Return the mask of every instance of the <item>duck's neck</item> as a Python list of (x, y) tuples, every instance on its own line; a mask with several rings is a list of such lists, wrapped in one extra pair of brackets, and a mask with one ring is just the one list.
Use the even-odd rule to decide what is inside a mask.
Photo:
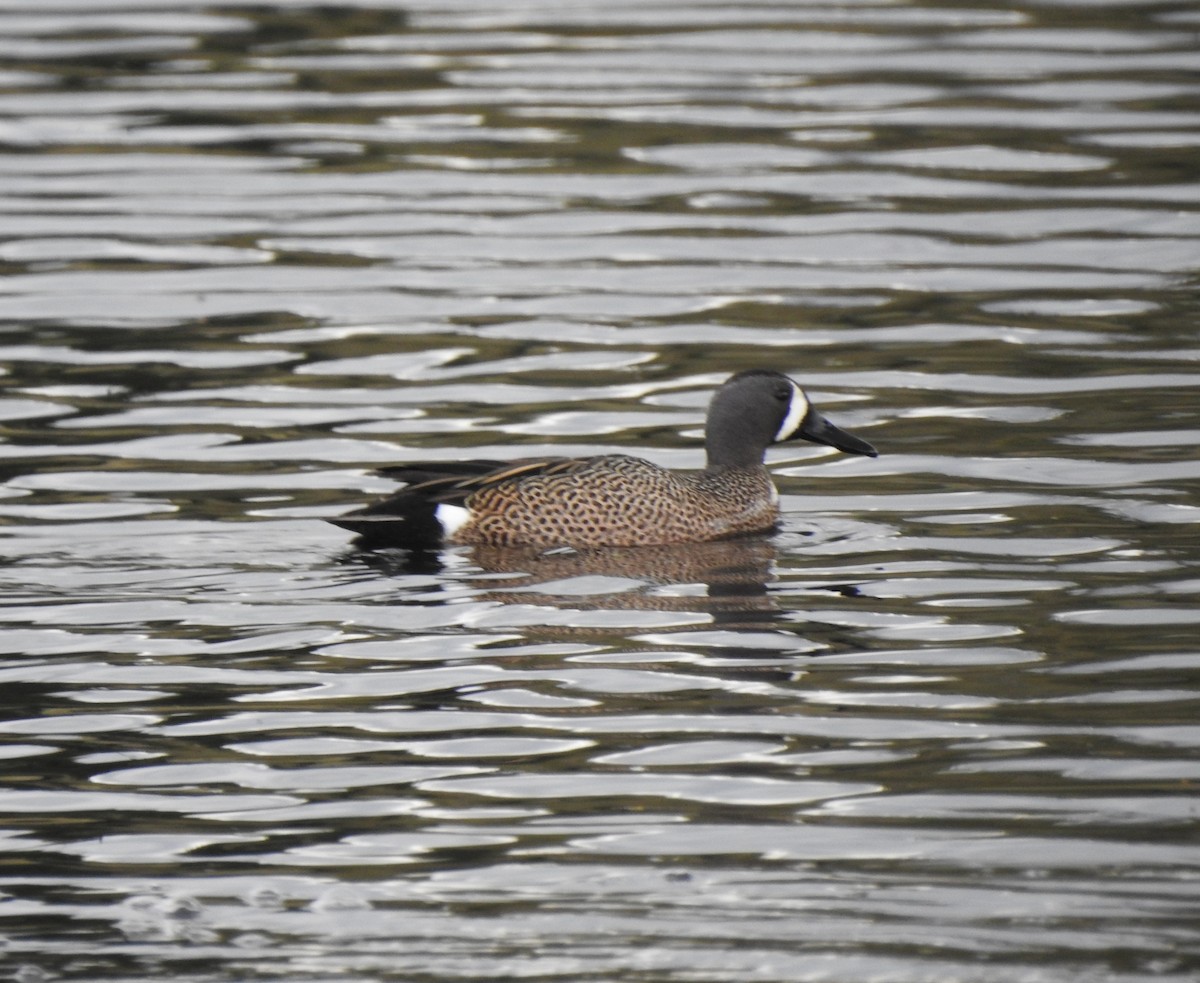
[(733, 442), (725, 441), (718, 447), (709, 442), (706, 447), (707, 458), (705, 470), (711, 472), (730, 469), (745, 470), (762, 469), (764, 462), (764, 452), (751, 442)]

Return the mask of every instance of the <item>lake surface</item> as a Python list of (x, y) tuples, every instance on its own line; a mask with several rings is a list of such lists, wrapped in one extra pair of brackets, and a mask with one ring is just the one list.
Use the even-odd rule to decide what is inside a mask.
[[(1200, 964), (1200, 303), (1200, 15), (1187, 3), (726, 3), (662, 0), (355, 0), (334, 5), (0, 0), (0, 555), (3, 561), (0, 975), (14, 980), (560, 981), (1007, 983), (1193, 980)], [(758, 365), (788, 371), (832, 419), (878, 446), (877, 461), (794, 443), (770, 451), (786, 514), (778, 534), (680, 549), (526, 552), (453, 548), (434, 558), (354, 551), (349, 534), (322, 521), (393, 488), (374, 468), (417, 459), (633, 451), (669, 467), (698, 467), (707, 395), (729, 373)]]

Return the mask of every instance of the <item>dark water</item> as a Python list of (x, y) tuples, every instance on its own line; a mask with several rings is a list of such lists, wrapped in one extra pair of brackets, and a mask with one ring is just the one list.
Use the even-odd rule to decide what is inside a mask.
[[(1117, 981), (1194, 978), (1200, 964), (1200, 501), (1200, 380), (1196, 280), (1200, 262), (1200, 16), (1184, 2), (970, 4), (440, 1), (219, 7), (163, 0), (3, 2), (0, 6), (0, 345), (3, 754), (0, 975), (17, 980), (778, 981)], [(684, 549), (535, 554), (455, 549), (425, 566), (352, 552), (347, 534), (321, 521), (391, 487), (372, 468), (415, 458), (634, 450), (668, 466), (695, 467), (707, 392), (731, 371), (765, 364), (794, 374), (832, 418), (880, 447), (877, 461), (792, 444), (771, 452), (787, 516), (777, 536)]]

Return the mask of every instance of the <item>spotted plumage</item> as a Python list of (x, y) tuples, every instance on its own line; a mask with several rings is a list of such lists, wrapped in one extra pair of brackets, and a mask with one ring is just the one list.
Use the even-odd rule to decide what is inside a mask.
[(706, 428), (707, 466), (701, 471), (677, 473), (629, 455), (523, 460), (506, 463), (487, 461), (413, 464), (384, 471), (407, 485), (386, 499), (332, 520), (362, 536), (362, 546), (433, 549), (446, 542), (510, 546), (649, 546), (714, 540), (771, 528), (778, 519), (778, 495), (763, 462), (769, 444), (799, 438), (833, 446), (845, 452), (876, 456), (870, 444), (833, 426), (812, 408), (802, 390), (786, 376), (764, 369), (736, 374), (717, 390), (710, 404)]

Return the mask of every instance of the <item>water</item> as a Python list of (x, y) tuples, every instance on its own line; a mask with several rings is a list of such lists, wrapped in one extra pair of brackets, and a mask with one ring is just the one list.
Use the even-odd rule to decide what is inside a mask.
[[(144, 0), (105, 10), (82, 0), (0, 4), (0, 381), (4, 813), (0, 960), (9, 979), (343, 980), (980, 981), (1193, 979), (1200, 962), (1200, 852), (1197, 848), (1200, 454), (1195, 283), (1200, 260), (1196, 14), (1187, 4), (1030, 2), (1007, 8), (959, 4), (357, 2), (226, 7)], [(321, 521), (392, 487), (373, 468), (416, 458), (634, 451), (668, 466), (695, 467), (707, 392), (730, 372), (762, 364), (791, 372), (835, 421), (879, 446), (877, 461), (791, 444), (771, 451), (787, 517), (777, 535), (699, 547), (578, 553), (450, 549), (434, 560), (354, 553), (347, 534)]]

